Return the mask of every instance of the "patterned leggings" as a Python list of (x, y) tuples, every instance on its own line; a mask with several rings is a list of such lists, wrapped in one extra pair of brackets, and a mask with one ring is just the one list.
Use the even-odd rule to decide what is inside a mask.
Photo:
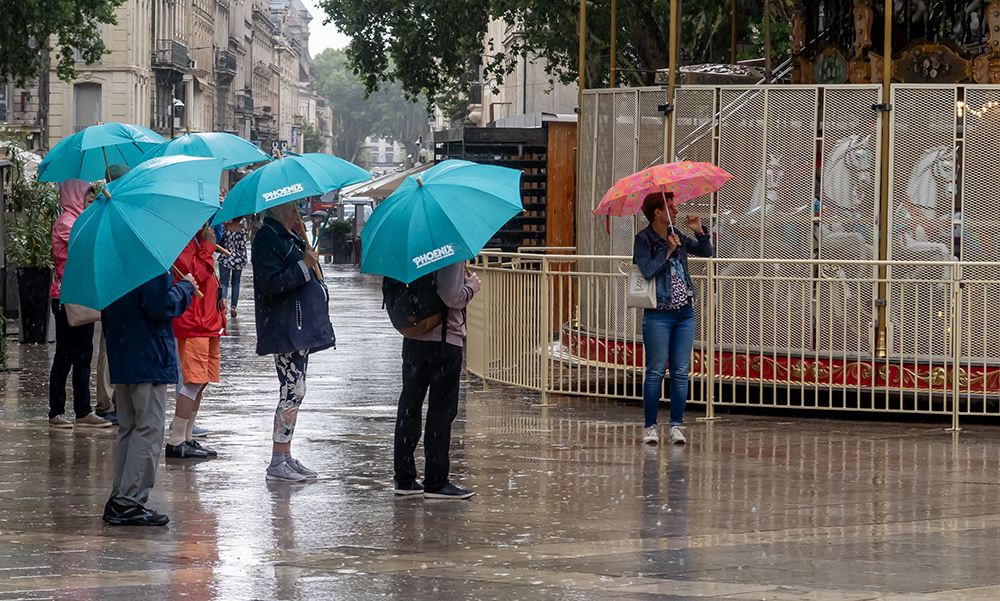
[(309, 351), (297, 351), (297, 352), (274, 355), (276, 368), (280, 386), (280, 399), (275, 413), (273, 435), (273, 443), (286, 443), (291, 442), (297, 418), (299, 407), (306, 393), (306, 374)]

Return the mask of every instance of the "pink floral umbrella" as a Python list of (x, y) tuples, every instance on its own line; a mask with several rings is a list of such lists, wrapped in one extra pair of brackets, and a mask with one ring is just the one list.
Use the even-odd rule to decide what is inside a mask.
[(674, 163), (657, 165), (621, 179), (605, 194), (598, 206), (594, 211), (594, 215), (605, 215), (622, 216), (639, 212), (645, 197), (654, 192), (673, 192), (675, 205), (697, 197), (717, 191), (733, 176), (711, 163), (682, 161)]

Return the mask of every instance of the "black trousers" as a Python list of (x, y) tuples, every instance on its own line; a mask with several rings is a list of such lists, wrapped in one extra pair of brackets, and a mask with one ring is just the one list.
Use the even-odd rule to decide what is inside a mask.
[(425, 465), (423, 485), (426, 492), (436, 492), (448, 483), (451, 426), (457, 414), (462, 357), (462, 348), (445, 343), (404, 339), (402, 354), (402, 390), (398, 404), (394, 441), (394, 476), (397, 487), (408, 488), (417, 478), (414, 455), (421, 433), (421, 416), (424, 397), (429, 396), (424, 437)]
[(90, 397), (90, 382), (91, 362), (93, 355), (93, 341), (95, 328), (93, 323), (72, 328), (68, 323), (65, 309), (59, 303), (58, 299), (52, 299), (52, 308), (56, 325), (56, 348), (50, 375), (49, 386), (50, 418), (64, 413), (66, 401), (66, 381), (72, 369), (73, 402), (76, 418), (83, 418), (91, 412)]

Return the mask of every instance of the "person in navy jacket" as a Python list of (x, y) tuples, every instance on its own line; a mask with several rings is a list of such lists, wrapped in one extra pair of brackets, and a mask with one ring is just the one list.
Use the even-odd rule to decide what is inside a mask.
[(258, 355), (273, 354), (280, 386), (279, 401), (274, 415), (272, 457), (265, 476), (268, 480), (298, 482), (316, 478), (318, 473), (307, 468), (291, 456), (291, 443), (299, 407), (304, 397), (307, 362), (310, 354), (335, 346), (334, 332), (329, 317), (327, 289), (315, 272), (319, 255), (305, 243), (295, 228), (299, 221), (295, 202), (289, 202), (270, 208), (253, 242), (251, 258), (253, 278)]
[(659, 444), (657, 417), (662, 383), (669, 361), (670, 383), (670, 426), (668, 437), (669, 443), (682, 444), (687, 441), (682, 431), (683, 415), (688, 393), (688, 374), (696, 327), (694, 307), (694, 288), (688, 265), (688, 254), (710, 258), (714, 253), (711, 236), (697, 215), (687, 215), (685, 225), (695, 234), (695, 240), (684, 235), (675, 227), (677, 213), (673, 193), (656, 193), (648, 195), (644, 200), (642, 210), (650, 225), (634, 237), (634, 260), (646, 280), (655, 280), (657, 308), (643, 310), (643, 344), (645, 359), (645, 371), (643, 383), (643, 403), (645, 420), (643, 443)]
[(172, 273), (164, 272), (124, 295), (102, 311), (102, 328), (105, 334), (111, 383), (114, 387), (119, 422), (112, 493), (105, 507), (103, 520), (113, 525), (131, 525), (154, 526), (165, 525), (170, 518), (145, 507), (154, 482), (164, 435), (166, 388), (177, 381), (177, 363), (172, 321), (187, 309), (196, 289), (193, 276), (189, 274), (175, 284)]

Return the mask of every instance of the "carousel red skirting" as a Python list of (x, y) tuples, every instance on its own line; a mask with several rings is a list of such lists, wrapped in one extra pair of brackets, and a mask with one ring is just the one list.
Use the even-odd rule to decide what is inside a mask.
[[(851, 388), (877, 388), (882, 389), (947, 391), (951, 389), (954, 368), (941, 363), (931, 364), (912, 361), (864, 361), (767, 354), (756, 352), (716, 352), (714, 358), (716, 379), (768, 383), (802, 384)], [(643, 369), (643, 351), (641, 343), (606, 340), (577, 331), (563, 330), (562, 341), (574, 357), (603, 364), (608, 367)], [(980, 365), (966, 365), (958, 368), (959, 387), (963, 393), (994, 395), (1000, 394), (1000, 368)], [(704, 377), (708, 373), (704, 352), (695, 348), (690, 369), (691, 375)]]

